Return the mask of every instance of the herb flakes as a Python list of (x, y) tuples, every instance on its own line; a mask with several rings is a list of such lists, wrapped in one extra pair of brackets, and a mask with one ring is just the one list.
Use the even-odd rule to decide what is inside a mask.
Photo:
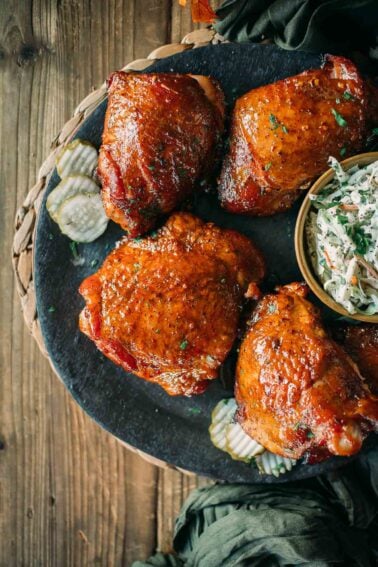
[(270, 114), (269, 116), (269, 120), (271, 127), (272, 130), (276, 130), (279, 126), (279, 123), (275, 115), (274, 114)]
[(348, 101), (355, 101), (357, 100), (355, 96), (350, 93), (350, 92), (346, 90), (343, 94), (343, 98)]
[(347, 127), (347, 122), (341, 114), (337, 112), (333, 107), (331, 110), (331, 111), (338, 125), (344, 128)]
[(180, 343), (179, 348), (180, 346), (180, 350), (186, 350), (186, 347), (187, 349), (189, 343), (187, 342), (189, 341), (185, 339)]
[(73, 241), (72, 240), (69, 244), (70, 249), (73, 257), (74, 259), (78, 259), (79, 255), (77, 246), (77, 242)]

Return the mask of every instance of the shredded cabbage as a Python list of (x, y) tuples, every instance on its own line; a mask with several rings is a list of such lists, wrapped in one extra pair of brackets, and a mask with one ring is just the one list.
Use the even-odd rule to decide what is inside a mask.
[(371, 315), (378, 313), (378, 160), (364, 167), (354, 166), (345, 172), (337, 159), (330, 157), (329, 162), (335, 173), (334, 179), (317, 194), (309, 196), (313, 203), (313, 207), (307, 219), (305, 228), (308, 247), (313, 267), (328, 294), (351, 314), (360, 313)]

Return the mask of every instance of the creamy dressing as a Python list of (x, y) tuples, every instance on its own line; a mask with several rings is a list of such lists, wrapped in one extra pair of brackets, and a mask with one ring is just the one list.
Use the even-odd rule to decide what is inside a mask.
[(351, 314), (362, 313), (369, 315), (378, 313), (378, 160), (366, 166), (354, 166), (346, 172), (335, 158), (330, 158), (329, 162), (335, 173), (335, 178), (316, 195), (310, 195), (313, 207), (307, 219), (305, 228), (308, 247), (313, 267), (327, 293)]

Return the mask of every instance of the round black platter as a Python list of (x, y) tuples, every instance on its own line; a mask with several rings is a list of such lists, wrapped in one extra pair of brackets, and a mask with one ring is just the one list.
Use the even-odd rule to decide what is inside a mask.
[[(161, 388), (126, 373), (103, 356), (89, 339), (78, 330), (78, 316), (84, 304), (77, 291), (82, 280), (95, 271), (122, 234), (122, 230), (111, 222), (102, 237), (90, 244), (78, 245), (79, 255), (85, 259), (84, 265), (74, 265), (70, 241), (62, 234), (46, 212), (45, 202), (47, 196), (60, 180), (55, 171), (49, 182), (39, 216), (35, 246), (34, 278), (36, 286), (37, 309), (47, 350), (57, 372), (79, 405), (104, 428), (120, 439), (150, 455), (182, 468), (230, 482), (279, 482), (313, 476), (340, 466), (346, 459), (334, 458), (317, 465), (298, 464), (291, 472), (276, 479), (271, 476), (261, 476), (254, 466), (235, 461), (212, 445), (208, 433), (211, 411), (218, 400), (232, 395), (232, 390), (225, 389), (220, 380), (214, 381), (205, 394), (190, 398), (168, 396)], [(221, 82), (230, 109), (236, 98), (253, 88), (321, 65), (321, 55), (284, 51), (272, 46), (226, 44), (191, 50), (160, 61), (149, 67), (148, 72), (173, 72), (212, 75)], [(196, 197), (190, 210), (206, 221), (212, 221), (222, 227), (231, 227), (250, 237), (261, 248), (267, 261), (269, 272), (266, 284), (268, 289), (279, 283), (283, 284), (302, 279), (296, 263), (293, 242), (293, 234), (298, 205), (288, 213), (260, 219), (228, 214), (221, 209), (215, 194)], [(101, 142), (106, 101), (91, 114), (78, 131), (76, 137), (88, 140), (98, 148)]]

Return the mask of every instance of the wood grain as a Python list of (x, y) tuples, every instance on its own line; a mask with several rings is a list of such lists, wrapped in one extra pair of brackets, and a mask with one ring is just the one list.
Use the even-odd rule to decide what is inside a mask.
[(143, 57), (162, 44), (176, 41), (193, 29), (188, 8), (183, 10), (172, 0), (1, 0), (0, 5), (0, 181), (0, 255), (0, 335), (0, 567), (7, 566), (130, 565), (133, 560), (147, 557), (155, 548), (169, 550), (174, 518), (191, 488), (208, 481), (185, 476), (175, 471), (157, 469), (123, 447), (88, 418), (75, 403), (53, 372), (24, 327), (14, 283), (10, 257), (15, 212), (33, 183), (40, 165), (48, 153), (50, 144), (82, 98), (101, 84), (109, 73), (136, 58)]

